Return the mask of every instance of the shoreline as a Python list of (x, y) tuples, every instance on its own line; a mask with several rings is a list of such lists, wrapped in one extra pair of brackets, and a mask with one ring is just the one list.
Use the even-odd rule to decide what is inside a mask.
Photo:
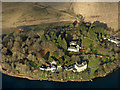
[(6, 71), (2, 69), (1, 71), (4, 75), (5, 74), (9, 76), (21, 78), (31, 80), (43, 81), (44, 80), (49, 81), (62, 82), (66, 82), (70, 81), (74, 82), (75, 81), (79, 82), (80, 80), (80, 82), (87, 81), (93, 81), (93, 79), (100, 78), (107, 76), (109, 74), (110, 74), (119, 69), (119, 68), (120, 67), (116, 68), (106, 73), (102, 76), (102, 75), (92, 77), (94, 78), (83, 80), (85, 79), (81, 80), (82, 79), (76, 80), (61, 80), (51, 79), (45, 78), (47, 79), (36, 79), (30, 76), (27, 76), (19, 75), (7, 72), (7, 69)]
[(21, 78), (31, 80), (35, 80), (39, 81), (37, 80), (41, 81), (46, 80), (47, 81), (51, 81), (62, 82), (75, 81), (91, 81), (91, 79), (89, 80), (62, 80), (50, 79), (46, 78), (48, 79), (34, 79), (33, 77), (20, 75), (15, 74), (11, 73), (9, 73), (6, 71), (2, 70), (2, 73), (8, 75), (9, 76)]
[(111, 70), (107, 72), (103, 75), (99, 74), (101, 75), (94, 76), (93, 78), (86, 79), (72, 80), (65, 80), (67, 79), (63, 80), (61, 78), (61, 80), (49, 78), (44, 79), (38, 78), (39, 79), (33, 78), (35, 77), (21, 75), (15, 74), (11, 72), (10, 73), (6, 71), (9, 71), (7, 70), (3, 70), (1, 65), (0, 64), (0, 69), (2, 73), (7, 75), (15, 77), (24, 78), (30, 80), (36, 80), (43, 81), (41, 80), (54, 81), (62, 82), (75, 81), (91, 81), (96, 78), (100, 77), (104, 77), (113, 72), (114, 72), (114, 70), (118, 69), (120, 66), (119, 64), (119, 67), (115, 67), (111, 68)]
[(5, 30), (8, 30), (9, 28), (9, 32), (16, 31), (18, 30), (13, 30), (22, 26), (29, 26), (42, 24), (46, 24), (57, 23), (62, 22), (73, 23), (75, 21), (73, 20), (64, 20), (56, 21), (58, 20), (54, 21), (53, 21), (41, 23), (28, 24), (20, 25), (19, 25), (14, 26), (16, 25), (12, 26), (5, 27), (7, 26), (2, 27), (2, 31), (3, 29), (2, 34), (6, 34), (8, 31)]

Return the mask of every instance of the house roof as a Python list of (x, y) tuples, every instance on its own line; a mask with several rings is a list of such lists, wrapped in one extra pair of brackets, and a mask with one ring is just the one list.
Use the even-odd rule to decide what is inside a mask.
[(120, 39), (113, 37), (108, 38), (111, 40), (120, 41)]
[(56, 66), (56, 61), (52, 61), (51, 64), (55, 64)]
[(77, 68), (78, 67), (81, 67), (87, 64), (87, 62), (85, 61), (80, 64), (76, 63)]
[(71, 40), (70, 45), (78, 45), (76, 44), (80, 45), (82, 43), (79, 41), (72, 41)]
[(79, 52), (79, 48), (71, 47), (69, 47), (68, 50), (69, 51)]
[(72, 41), (69, 43), (77, 43), (77, 41)]
[(75, 47), (71, 46), (67, 49), (78, 49)]
[(117, 44), (119, 44), (120, 42), (118, 39), (114, 38), (109, 38), (108, 40)]

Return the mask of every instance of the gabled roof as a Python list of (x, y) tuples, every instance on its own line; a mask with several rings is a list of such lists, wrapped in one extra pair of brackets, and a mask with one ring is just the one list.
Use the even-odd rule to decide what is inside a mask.
[(67, 49), (78, 49), (75, 47), (71, 46)]
[(69, 51), (79, 52), (79, 48), (76, 48), (71, 46), (71, 47), (68, 48), (68, 52)]
[(56, 61), (52, 61), (51, 64), (55, 64), (56, 66)]
[(70, 45), (80, 45), (82, 43), (79, 41), (72, 41), (71, 40)]
[(80, 64), (76, 63), (77, 68), (78, 67), (81, 67), (87, 64), (87, 62), (85, 61)]
[(71, 40), (70, 45), (76, 45), (77, 43), (77, 41), (72, 41)]

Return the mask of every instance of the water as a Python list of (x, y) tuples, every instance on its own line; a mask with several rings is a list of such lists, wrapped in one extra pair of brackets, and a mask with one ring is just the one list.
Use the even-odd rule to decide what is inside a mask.
[(120, 74), (120, 69), (118, 69), (118, 70), (114, 72), (111, 74), (110, 74), (103, 78), (98, 78), (94, 79), (91, 83), (91, 81), (87, 82), (63, 82), (65, 83), (61, 82), (45, 81), (32, 81), (25, 79), (14, 77), (3, 74), (2, 75), (2, 88), (119, 88), (120, 80), (119, 76)]

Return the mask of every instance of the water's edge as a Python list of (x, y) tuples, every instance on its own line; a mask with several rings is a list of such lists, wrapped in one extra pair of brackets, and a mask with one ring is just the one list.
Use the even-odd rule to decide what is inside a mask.
[[(52, 81), (64, 82), (73, 81), (92, 81), (94, 79), (101, 77), (105, 77), (110, 74), (115, 73), (116, 70), (117, 72), (120, 68), (118, 69), (119, 68), (113, 70), (113, 71), (105, 73), (103, 76), (100, 75), (96, 77), (93, 77), (93, 79), (81, 80), (69, 80), (65, 81), (61, 80), (47, 79), (37, 79), (37, 80), (41, 81), (43, 80)], [(25, 78), (29, 80), (36, 80), (36, 79), (35, 79), (32, 77), (20, 75), (15, 74), (7, 72), (7, 71), (2, 70), (2, 73), (10, 76), (22, 78)]]
[(107, 75), (106, 77), (102, 78), (97, 78), (93, 79), (92, 83), (91, 81), (81, 82), (71, 81), (65, 82), (49, 81), (45, 80), (41, 81), (35, 80), (31, 80), (20, 78), (7, 75), (3, 73), (2, 74), (2, 88), (65, 88), (69, 87), (70, 88), (120, 88), (119, 85), (120, 85), (120, 81), (118, 80), (120, 80), (119, 76), (120, 72), (120, 69), (118, 69), (118, 70), (112, 73)]

